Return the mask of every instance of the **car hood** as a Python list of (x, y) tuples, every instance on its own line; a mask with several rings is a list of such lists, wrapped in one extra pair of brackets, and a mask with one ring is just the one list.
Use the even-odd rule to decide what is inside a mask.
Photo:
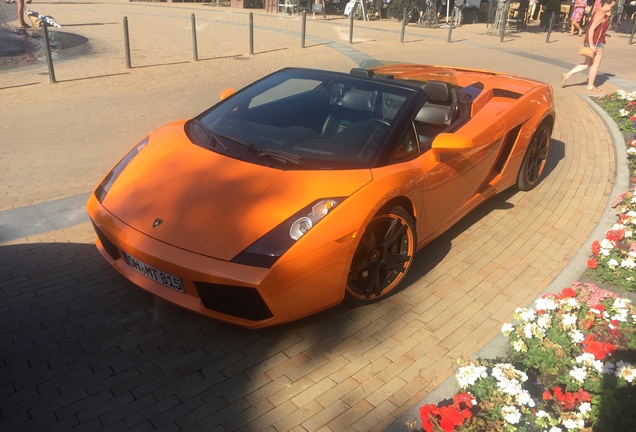
[(370, 170), (292, 170), (286, 171), (237, 160), (192, 144), (184, 133), (184, 121), (161, 128), (150, 136), (148, 145), (134, 158), (114, 183), (103, 202), (104, 207), (116, 217), (133, 228), (153, 238), (186, 250), (228, 261), (288, 218), (309, 204), (321, 198), (348, 197), (372, 179)]

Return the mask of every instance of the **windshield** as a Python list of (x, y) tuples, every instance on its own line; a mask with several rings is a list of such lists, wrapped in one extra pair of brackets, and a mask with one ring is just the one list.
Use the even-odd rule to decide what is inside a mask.
[(232, 157), (281, 169), (340, 169), (367, 168), (372, 166), (408, 103), (415, 94), (415, 89), (385, 80), (360, 79), (346, 74), (289, 68), (269, 76), (246, 88), (198, 117), (189, 124), (189, 135), (195, 144)]

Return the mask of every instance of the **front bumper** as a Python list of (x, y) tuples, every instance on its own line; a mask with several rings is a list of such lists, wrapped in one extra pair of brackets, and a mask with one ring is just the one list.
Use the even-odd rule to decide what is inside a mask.
[[(165, 300), (184, 308), (224, 322), (249, 328), (260, 328), (295, 320), (318, 312), (340, 303), (344, 297), (347, 275), (355, 247), (353, 241), (335, 242), (289, 262), (269, 268), (254, 267), (220, 260), (175, 247), (148, 236), (128, 226), (109, 212), (91, 195), (87, 204), (87, 210), (97, 233), (96, 245), (101, 253), (115, 269), (136, 285)], [(124, 258), (124, 252), (155, 268), (181, 279), (184, 292), (180, 292), (158, 283), (131, 267)]]

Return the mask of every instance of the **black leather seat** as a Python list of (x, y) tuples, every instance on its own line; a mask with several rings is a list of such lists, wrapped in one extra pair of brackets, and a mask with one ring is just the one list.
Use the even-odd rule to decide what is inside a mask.
[(373, 93), (355, 90), (351, 90), (343, 94), (340, 102), (335, 105), (324, 123), (321, 134), (326, 137), (331, 137), (355, 122), (368, 120), (373, 117), (374, 111), (374, 97)]
[(457, 97), (450, 84), (438, 81), (428, 81), (424, 87), (425, 92), (428, 94), (429, 98), (416, 115), (415, 122), (416, 128), (422, 144), (426, 146), (431, 142), (434, 137), (448, 127), (456, 117), (458, 110), (458, 104)]

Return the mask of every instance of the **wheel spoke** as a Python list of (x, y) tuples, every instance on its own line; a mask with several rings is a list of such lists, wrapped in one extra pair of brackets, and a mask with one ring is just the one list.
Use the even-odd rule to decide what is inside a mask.
[(392, 214), (378, 216), (367, 226), (354, 255), (347, 279), (350, 292), (360, 299), (367, 299), (380, 298), (392, 290), (400, 281), (408, 268), (408, 264), (412, 259), (413, 238), (410, 232), (411, 226), (400, 216)]

